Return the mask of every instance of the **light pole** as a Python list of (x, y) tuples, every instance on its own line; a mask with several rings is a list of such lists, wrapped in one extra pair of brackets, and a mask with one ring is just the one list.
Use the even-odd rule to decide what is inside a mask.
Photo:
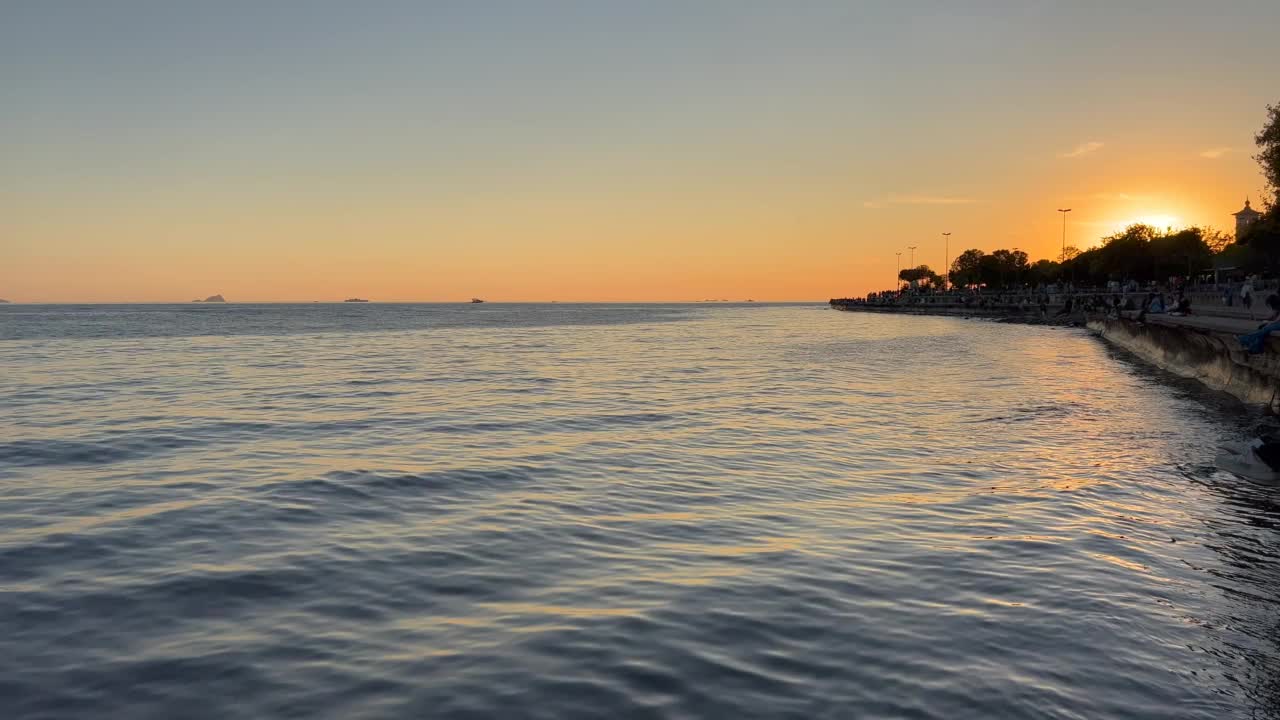
[(949, 257), (949, 238), (952, 233), (950, 232), (943, 232), (944, 240), (944, 291), (948, 290), (950, 286), (949, 277), (949, 270), (950, 266)]
[(1063, 218), (1062, 233), (1062, 249), (1061, 262), (1066, 263), (1065, 248), (1065, 243), (1066, 223), (1067, 213), (1071, 212), (1071, 208), (1066, 209), (1058, 209), (1058, 212), (1063, 213), (1062, 218)]
[(894, 283), (895, 293), (899, 291), (901, 283), (900, 272), (900, 262), (901, 252), (895, 252), (896, 258), (895, 285)]
[[(1064, 267), (1067, 260), (1065, 253), (1065, 243), (1066, 225), (1067, 213), (1071, 212), (1071, 207), (1066, 209), (1058, 209), (1058, 212), (1062, 213), (1063, 222), (1062, 227), (1062, 249), (1061, 262)], [(1073, 268), (1073, 278), (1074, 276), (1074, 266)]]
[(913, 270), (916, 267), (914, 263), (914, 252), (917, 248), (917, 246), (910, 246), (907, 248), (911, 251), (910, 260), (910, 266)]

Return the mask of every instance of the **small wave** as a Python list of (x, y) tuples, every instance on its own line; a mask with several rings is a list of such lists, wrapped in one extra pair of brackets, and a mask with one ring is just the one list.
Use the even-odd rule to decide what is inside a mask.
[[(99, 439), (22, 439), (0, 443), (0, 464), (21, 467), (76, 465), (103, 465), (146, 457), (158, 453), (203, 445), (213, 442), (240, 439), (246, 436), (268, 431), (275, 427), (272, 423), (225, 421), (198, 425), (176, 425), (170, 428), (156, 428), (148, 431), (128, 430), (114, 430)], [(124, 425), (121, 420), (114, 425)]]
[(549, 472), (537, 466), (510, 466), (487, 469), (463, 469), (422, 473), (384, 472), (369, 470), (350, 470), (332, 471), (319, 478), (275, 482), (260, 486), (259, 490), (275, 497), (286, 497), (297, 500), (336, 499), (350, 501), (370, 501), (382, 498), (402, 498), (408, 496), (447, 492), (472, 491), (481, 488), (495, 489), (532, 483)]
[(659, 413), (619, 413), (617, 414), (600, 414), (575, 417), (550, 421), (550, 424), (566, 430), (601, 430), (616, 426), (643, 425), (670, 421), (676, 419), (674, 415)]
[(189, 438), (173, 435), (160, 435), (147, 438), (119, 438), (103, 442), (56, 440), (22, 440), (0, 443), (0, 463), (19, 466), (95, 465), (113, 463), (144, 456), (157, 451), (186, 447), (200, 443)]

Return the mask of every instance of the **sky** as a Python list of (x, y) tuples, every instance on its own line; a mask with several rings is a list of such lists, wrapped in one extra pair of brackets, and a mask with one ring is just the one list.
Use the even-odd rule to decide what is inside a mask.
[(0, 297), (23, 302), (165, 302), (222, 294), (232, 301), (332, 301), (355, 296), (385, 301), (563, 301), (816, 300), (881, 290), (910, 259), (939, 268), (963, 249), (1018, 247), (1035, 258), (1056, 256), (1062, 241), (1062, 208), (1069, 207), (1066, 243), (1085, 249), (1132, 221), (1233, 230), (1232, 213), (1264, 190), (1252, 140), (1280, 93), (1273, 76), (1280, 5), (1273, 0), (1057, 2), (754, 2), (750, 0), (685, 2), (439, 2), (0, 0)]

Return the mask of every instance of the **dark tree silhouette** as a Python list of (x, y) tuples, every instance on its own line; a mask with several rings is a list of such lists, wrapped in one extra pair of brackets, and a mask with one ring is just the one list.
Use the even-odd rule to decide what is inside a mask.
[(980, 266), (984, 253), (978, 249), (969, 249), (957, 256), (951, 266), (951, 283), (956, 286), (961, 287), (978, 284), (980, 280)]
[(1245, 256), (1249, 267), (1272, 273), (1280, 273), (1280, 103), (1267, 107), (1268, 119), (1255, 138), (1259, 151), (1255, 158), (1258, 162), (1271, 194), (1266, 213), (1249, 227), (1237, 240), (1238, 245), (1248, 248)]
[(942, 278), (927, 265), (921, 265), (915, 268), (902, 269), (899, 273), (899, 279), (908, 282), (918, 282), (927, 281), (931, 286), (936, 287), (940, 286)]
[(1255, 157), (1262, 169), (1263, 174), (1269, 186), (1271, 197), (1269, 204), (1269, 210), (1273, 215), (1277, 210), (1277, 206), (1280, 202), (1280, 102), (1267, 108), (1268, 118), (1263, 127), (1255, 137), (1255, 141), (1259, 149), (1259, 153)]

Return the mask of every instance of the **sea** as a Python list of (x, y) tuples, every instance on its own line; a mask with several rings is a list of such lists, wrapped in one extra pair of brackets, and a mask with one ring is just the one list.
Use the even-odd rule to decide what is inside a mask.
[(1280, 718), (1280, 492), (1215, 468), (1218, 445), (1250, 437), (1266, 419), (1234, 401), (1151, 368), (1080, 329), (835, 311), (821, 304), (370, 304), (0, 305), (0, 718), (939, 718)]

